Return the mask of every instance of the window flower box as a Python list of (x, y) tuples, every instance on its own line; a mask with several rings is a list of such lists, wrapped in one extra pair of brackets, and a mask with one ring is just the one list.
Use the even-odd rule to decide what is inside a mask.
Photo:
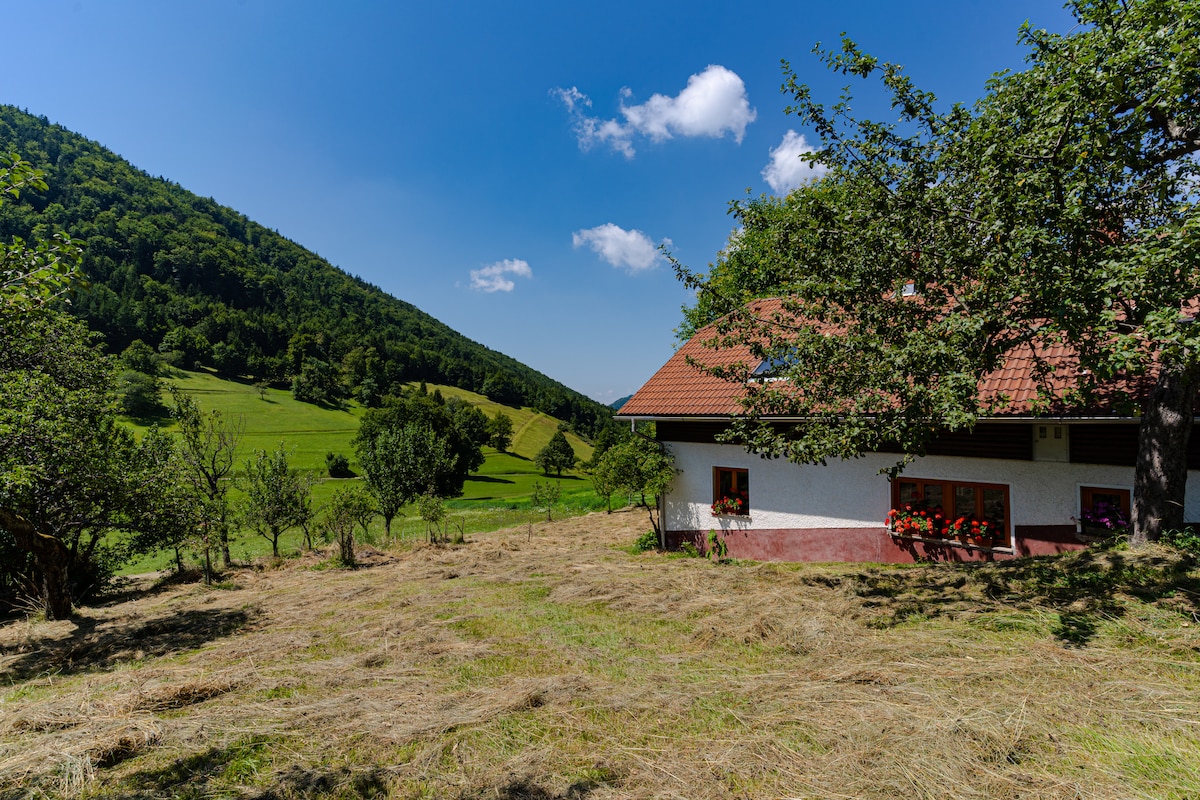
[(929, 538), (946, 538), (951, 534), (951, 530), (940, 506), (928, 510), (907, 504), (903, 508), (890, 510), (886, 522), (889, 533), (896, 535)]
[(889, 535), (925, 539), (934, 539), (949, 543), (957, 543), (990, 550), (996, 546), (996, 524), (970, 516), (965, 516), (953, 519), (946, 516), (941, 506), (926, 509), (906, 504), (904, 508), (890, 510), (885, 522)]
[(722, 516), (726, 515), (739, 516), (746, 516), (744, 501), (739, 497), (722, 497), (712, 504), (711, 508), (713, 516)]

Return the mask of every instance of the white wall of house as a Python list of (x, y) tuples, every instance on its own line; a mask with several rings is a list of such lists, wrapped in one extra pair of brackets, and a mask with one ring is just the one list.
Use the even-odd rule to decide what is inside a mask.
[[(674, 455), (679, 473), (665, 499), (665, 526), (668, 530), (840, 528), (881, 527), (891, 504), (890, 484), (878, 471), (896, 463), (896, 455), (872, 454), (853, 460), (831, 460), (825, 465), (796, 465), (780, 459), (763, 459), (733, 445), (672, 442), (667, 444)], [(955, 480), (1008, 485), (1012, 525), (1066, 525), (1079, 513), (1079, 486), (1133, 488), (1133, 467), (937, 456), (916, 459), (902, 472), (905, 477)], [(749, 474), (751, 512), (748, 518), (726, 516), (712, 517), (713, 467), (746, 468)], [(1187, 521), (1200, 520), (1200, 472), (1189, 470), (1185, 512)]]

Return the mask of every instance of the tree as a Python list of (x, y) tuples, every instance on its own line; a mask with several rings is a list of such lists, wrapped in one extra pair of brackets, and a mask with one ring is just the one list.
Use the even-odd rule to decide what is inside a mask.
[(344, 454), (331, 452), (327, 452), (325, 459), (328, 475), (333, 478), (349, 478), (355, 476), (351, 470), (348, 459)]
[(311, 499), (311, 479), (290, 466), (288, 453), (282, 442), (272, 454), (262, 450), (256, 450), (253, 457), (247, 461), (244, 485), (246, 496), (242, 517), (252, 528), (271, 543), (273, 556), (279, 558), (278, 540), (288, 528), (305, 525), (312, 518)]
[(340, 402), (342, 391), (336, 368), (324, 361), (313, 357), (304, 357), (299, 373), (293, 377), (292, 386), (293, 397), (298, 401), (324, 405), (335, 405)]
[(159, 350), (174, 366), (191, 369), (212, 360), (212, 347), (208, 340), (196, 330), (180, 326), (170, 329), (160, 342)]
[[(1144, 402), (1135, 475), (1134, 543), (1182, 525), (1187, 446), (1200, 379), (1200, 330), (1191, 324), (1200, 287), (1200, 223), (1194, 214), (1200, 146), (1200, 5), (1194, 0), (1073, 0), (1068, 5), (1081, 25), (1068, 36), (1022, 26), (1019, 39), (1029, 47), (1027, 70), (996, 75), (976, 105), (937, 111), (934, 96), (915, 88), (899, 67), (868, 56), (849, 40), (821, 57), (845, 76), (880, 78), (901, 118), (895, 126), (853, 118), (849, 93), (831, 108), (818, 104), (785, 63), (785, 90), (795, 101), (789, 110), (817, 132), (822, 146), (809, 159), (826, 167), (825, 177), (782, 198), (766, 197), (732, 204), (740, 228), (707, 276), (678, 271), (700, 295), (684, 329), (724, 317), (711, 344), (746, 346), (756, 362), (770, 363), (774, 381), (751, 381), (744, 411), (729, 434), (755, 451), (811, 463), (894, 445), (918, 456), (937, 431), (970, 429), (979, 418), (1002, 410), (1009, 399), (977, 397), (979, 379), (1017, 358), (1033, 363), (1043, 390), (1033, 412), (1057, 412), (1145, 380), (1155, 385)], [(772, 293), (786, 298), (777, 313), (759, 314), (745, 300)], [(807, 422), (786, 432), (763, 421), (766, 416), (794, 416)], [(1078, 364), (1058, 365), (1044, 357), (1058, 347), (1074, 354)], [(710, 370), (746, 382), (750, 367)]]
[(563, 470), (572, 468), (577, 460), (573, 449), (562, 431), (556, 431), (550, 441), (536, 454), (534, 462), (547, 476), (551, 470), (555, 470), (556, 474), (561, 476)]
[(557, 481), (543, 483), (539, 481), (535, 481), (532, 488), (531, 499), (531, 505), (536, 509), (545, 508), (547, 515), (547, 522), (551, 521), (551, 515), (553, 506), (558, 500), (561, 494), (561, 482)]
[[(619, 491), (638, 496), (642, 505), (647, 508), (655, 534), (660, 533), (660, 524), (657, 516), (658, 500), (674, 479), (676, 472), (673, 459), (660, 443), (638, 434), (633, 434), (609, 448), (596, 464), (594, 476), (598, 476), (598, 494), (602, 489), (610, 495)], [(646, 500), (648, 496), (654, 499), (653, 505)]]
[(598, 464), (603, 455), (615, 444), (620, 440), (621, 436), (619, 431), (611, 426), (607, 426), (600, 429), (593, 442), (593, 453), (591, 461), (592, 466)]
[(160, 355), (140, 339), (135, 339), (120, 355), (121, 362), (128, 369), (154, 377), (161, 377), (163, 370), (163, 364)]
[(458, 456), (467, 458), (466, 473), (477, 471), (484, 463), (482, 448), (489, 443), (491, 437), (489, 431), (489, 420), (480, 409), (458, 398), (452, 398), (445, 403), (445, 410), (450, 416), (453, 426), (460, 438), (467, 446)]
[[(40, 307), (65, 294), (81, 275), (82, 250), (66, 236), (56, 235), (48, 242), (27, 243), (16, 237), (0, 251), (0, 314), (15, 315)], [(19, 198), (22, 189), (32, 189), (44, 191), (48, 188), (42, 173), (13, 153), (0, 156), (0, 203), (8, 198)]]
[(368, 489), (375, 500), (379, 511), (384, 518), (385, 531), (390, 538), (391, 522), (403, 506), (426, 494), (440, 495), (455, 472), (457, 456), (451, 452), (448, 440), (440, 436), (429, 426), (414, 421), (397, 428), (385, 428), (369, 438), (358, 438), (356, 444), (359, 464)]
[(507, 405), (520, 405), (523, 399), (520, 385), (508, 371), (497, 371), (488, 375), (482, 386), (482, 393), (492, 400)]
[(365, 532), (376, 511), (370, 496), (359, 487), (352, 487), (347, 489), (335, 491), (323, 517), (323, 524), (327, 537), (335, 540), (339, 550), (339, 560), (343, 566), (353, 568), (356, 563), (354, 547), (354, 529), (356, 525), (362, 527)]
[(228, 497), (228, 479), (232, 471), (244, 424), (240, 417), (233, 420), (228, 419), (217, 409), (204, 414), (190, 395), (171, 386), (169, 390), (174, 406), (173, 414), (180, 427), (180, 453), (185, 466), (184, 473), (193, 495), (199, 502), (203, 510), (203, 552), (207, 580), (211, 575), (211, 545), (219, 548), (224, 566), (229, 567), (232, 561), (229, 547), (230, 535), (230, 507)]
[(422, 519), (426, 524), (428, 537), (431, 544), (435, 544), (439, 538), (439, 532), (446, 516), (444, 500), (436, 495), (427, 493), (419, 497), (419, 513)]
[(130, 369), (121, 371), (116, 377), (122, 412), (128, 416), (136, 418), (144, 418), (153, 417), (165, 412), (161, 399), (161, 383), (159, 379), (149, 374)]
[[(113, 363), (93, 345), (92, 334), (79, 322), (49, 306), (66, 292), (79, 272), (80, 250), (65, 237), (30, 245), (18, 239), (0, 250), (0, 380), (0, 551), (16, 555), (16, 563), (6, 558), (0, 570), (9, 586), (14, 572), (36, 585), (48, 619), (69, 617), (73, 606), (72, 593), (80, 595), (100, 589), (108, 573), (122, 558), (160, 545), (182, 502), (172, 497), (174, 468), (171, 441), (153, 430), (140, 441), (117, 422)], [(0, 197), (16, 197), (24, 187), (47, 188), (39, 173), (15, 156), (0, 157)]]
[(498, 411), (488, 423), (489, 444), (499, 452), (506, 452), (511, 445), (513, 433), (513, 424), (511, 418), (502, 411)]
[[(454, 414), (455, 404), (438, 403), (432, 396), (419, 391), (399, 398), (391, 398), (381, 408), (368, 410), (364, 415), (354, 441), (360, 469), (385, 519), (385, 527), (390, 536), (390, 522), (403, 506), (429, 491), (440, 497), (452, 497), (460, 495), (469, 471), (483, 464), (482, 450), (457, 423)], [(460, 416), (474, 418), (477, 408), (466, 411), (459, 407)]]
[(154, 430), (139, 440), (118, 421), (113, 364), (92, 345), (90, 333), (77, 320), (42, 307), (14, 315), (0, 312), (0, 409), (0, 530), (30, 557), (47, 617), (58, 620), (71, 615), (73, 593), (80, 596), (101, 588), (110, 569), (126, 557), (166, 543), (171, 523), (187, 506), (174, 492), (178, 468), (170, 438)]
[(599, 458), (594, 458), (591, 467), (591, 477), (593, 488), (597, 495), (606, 501), (606, 513), (612, 513), (612, 497), (621, 487), (621, 477), (617, 472), (612, 459), (605, 461), (602, 454)]

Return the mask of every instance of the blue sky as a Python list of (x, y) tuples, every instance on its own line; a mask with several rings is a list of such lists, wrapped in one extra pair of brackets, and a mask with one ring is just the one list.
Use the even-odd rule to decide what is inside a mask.
[[(1017, 0), (998, 2), (653, 2), (311, 2), (304, 0), (41, 0), (2, 3), (8, 36), (0, 102), (17, 105), (100, 142), (141, 168), (234, 208), (472, 337), (606, 403), (635, 390), (670, 356), (686, 293), (653, 248), (665, 241), (683, 264), (701, 269), (712, 260), (732, 230), (726, 204), (745, 195), (782, 192), (797, 179), (792, 151), (808, 133), (782, 112), (780, 59), (786, 58), (820, 98), (833, 102), (848, 80), (829, 73), (809, 51), (817, 41), (833, 46), (843, 31), (882, 59), (904, 64), (915, 81), (947, 103), (977, 99), (993, 71), (1020, 68), (1025, 52), (1015, 44), (1022, 21), (1065, 33), (1074, 22), (1056, 2)], [(875, 93), (864, 90), (855, 110), (883, 120), (894, 116)]]

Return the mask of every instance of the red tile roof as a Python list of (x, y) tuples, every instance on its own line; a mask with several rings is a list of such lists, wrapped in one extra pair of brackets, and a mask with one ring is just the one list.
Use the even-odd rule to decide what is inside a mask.
[[(696, 364), (709, 367), (743, 365), (752, 371), (758, 364), (745, 344), (716, 350), (703, 344), (717, 333), (713, 325), (698, 332), (675, 353), (618, 412), (618, 417), (720, 417), (733, 415), (743, 411), (738, 401), (746, 395), (744, 384), (714, 376), (703, 371)], [(1032, 415), (1039, 396), (1035, 367), (1038, 360), (1053, 365), (1056, 370), (1047, 383), (1052, 395), (1062, 397), (1065, 390), (1075, 385), (1077, 361), (1072, 351), (1060, 344), (1039, 349), (1037, 361), (1033, 357), (1033, 350), (1026, 345), (1009, 354), (1003, 367), (984, 377), (979, 386), (979, 399), (985, 403), (1007, 398), (1007, 403), (995, 412), (995, 417), (1022, 417)], [(1143, 377), (1118, 381), (1100, 392), (1097, 405), (1087, 408), (1069, 408), (1064, 404), (1048, 413), (1055, 416), (1120, 417), (1118, 409), (1147, 395), (1152, 379)], [(781, 311), (781, 300), (755, 302), (754, 311), (761, 316)]]

